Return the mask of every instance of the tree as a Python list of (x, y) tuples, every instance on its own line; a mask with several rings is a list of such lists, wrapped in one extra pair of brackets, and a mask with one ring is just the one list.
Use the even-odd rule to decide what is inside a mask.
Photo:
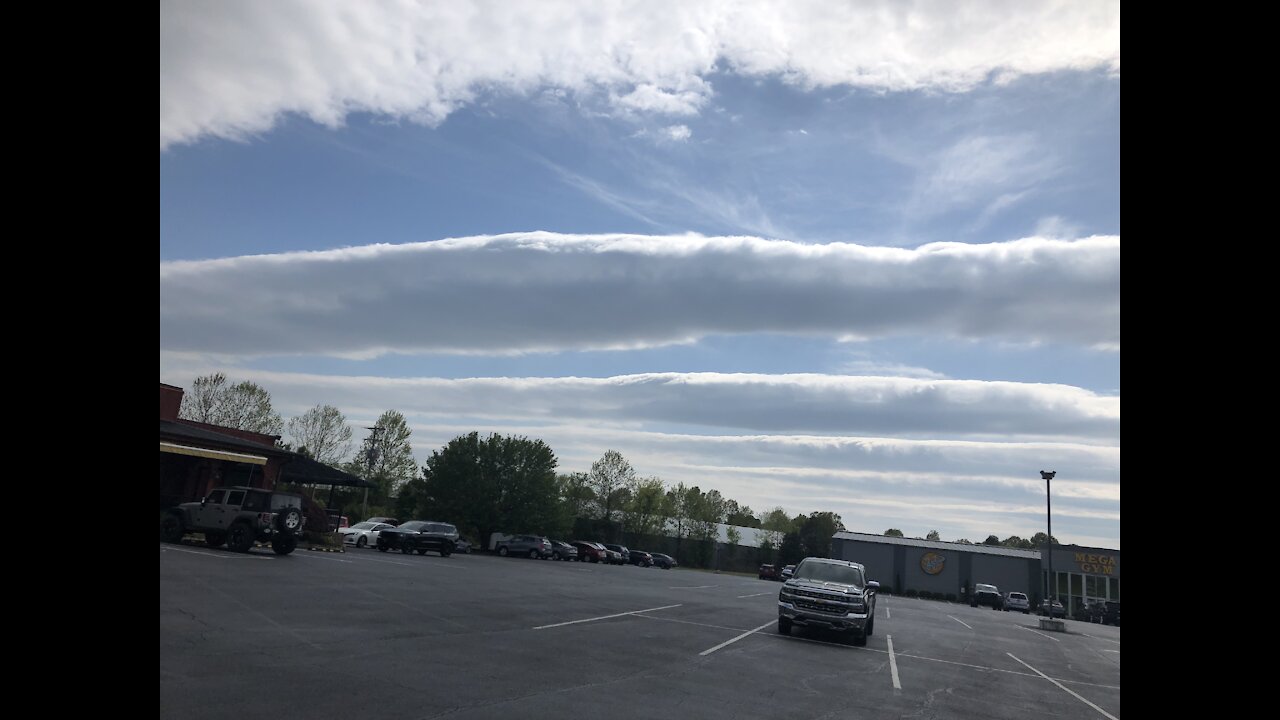
[(1015, 535), (1011, 535), (999, 543), (1001, 545), (1007, 547), (1019, 549), (1032, 549), (1035, 547), (1027, 540)]
[(797, 563), (805, 557), (802, 547), (799, 532), (789, 532), (784, 535), (778, 553), (779, 558), (778, 562), (784, 565)]
[(904, 533), (899, 529), (894, 528), (890, 528), (884, 532), (884, 536), (895, 537), (904, 537)]
[(595, 495), (590, 486), (588, 473), (581, 472), (557, 475), (557, 494), (562, 504), (562, 511), (566, 517), (570, 526), (576, 518), (585, 518), (590, 514), (594, 514)]
[(630, 494), (635, 482), (635, 472), (629, 462), (617, 451), (607, 450), (601, 459), (593, 463), (589, 478), (589, 483), (603, 511), (602, 519), (612, 520), (613, 511), (623, 505)]
[(735, 500), (725, 500), (725, 523), (731, 525), (756, 528), (760, 527), (760, 519), (756, 518), (750, 507), (746, 506), (740, 506)]
[(336, 407), (329, 405), (318, 405), (302, 415), (291, 419), (288, 423), (288, 432), (293, 441), (299, 446), (299, 452), (305, 449), (310, 457), (319, 462), (335, 466), (343, 462), (350, 451), (352, 435), (352, 428), (347, 424), (345, 416)]
[(726, 529), (726, 535), (728, 546), (727, 553), (731, 561), (735, 557), (738, 546), (741, 540), (741, 534), (737, 526), (730, 523)]
[(1029, 545), (1031, 546), (1027, 549), (1037, 549), (1043, 546), (1047, 543), (1060, 544), (1057, 538), (1046, 535), (1044, 532), (1038, 532), (1030, 538)]
[(521, 437), (492, 434), (482, 440), (476, 431), (452, 440), (441, 450), (433, 451), (423, 466), (424, 493), (417, 514), (445, 519), (476, 531), (482, 544), (495, 532), (561, 535), (568, 528), (557, 489), (556, 456), (544, 442)]
[(761, 523), (760, 528), (772, 548), (777, 548), (781, 546), (785, 534), (793, 530), (793, 522), (782, 507), (777, 507), (765, 513)]
[(634, 491), (623, 509), (625, 527), (634, 534), (647, 535), (657, 534), (661, 528), (665, 519), (664, 509), (665, 487), (659, 478), (648, 478), (637, 482)]
[(940, 535), (937, 530), (931, 530), (926, 536), (926, 540), (940, 541)]
[(955, 541), (954, 542), (958, 544), (962, 544), (973, 545), (973, 542), (966, 538), (962, 538)]
[(1001, 544), (999, 538), (995, 535), (990, 535), (981, 543), (984, 545), (990, 545), (997, 546)]
[(830, 512), (814, 512), (800, 522), (799, 537), (802, 549), (806, 556), (821, 557), (829, 557), (831, 541), (835, 533), (845, 529), (838, 514)]
[(204, 423), (271, 435), (279, 435), (283, 425), (282, 419), (272, 406), (270, 393), (256, 383), (245, 381), (228, 386), (226, 374), (219, 372), (211, 375), (196, 377), (189, 392), (184, 393), (179, 414), (182, 418)]
[(677, 540), (677, 561), (685, 561), (681, 554), (682, 542), (684, 538), (688, 536), (690, 526), (688, 502), (690, 491), (697, 488), (690, 488), (680, 481), (666, 493), (665, 509), (674, 525), (675, 536)]
[(367, 479), (378, 483), (383, 498), (394, 497), (402, 484), (416, 477), (418, 472), (409, 441), (411, 430), (402, 414), (394, 410), (388, 410), (379, 417), (369, 435), (363, 442), (359, 457), (355, 462), (365, 471)]

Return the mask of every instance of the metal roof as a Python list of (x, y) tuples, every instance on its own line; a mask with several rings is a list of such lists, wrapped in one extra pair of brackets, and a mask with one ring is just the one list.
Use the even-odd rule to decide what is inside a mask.
[(936, 541), (842, 531), (836, 533), (832, 538), (871, 543), (906, 546), (942, 550), (964, 552), (1039, 560), (1042, 556), (1040, 550), (1024, 550), (997, 546)]

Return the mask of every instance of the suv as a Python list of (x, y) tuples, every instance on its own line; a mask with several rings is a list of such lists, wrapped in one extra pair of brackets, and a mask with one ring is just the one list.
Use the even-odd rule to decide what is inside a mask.
[(178, 543), (186, 533), (202, 532), (209, 547), (219, 547), (225, 543), (229, 549), (239, 552), (249, 552), (255, 541), (269, 542), (276, 554), (287, 555), (297, 547), (297, 534), (302, 532), (305, 521), (302, 509), (302, 496), (243, 486), (214, 489), (201, 501), (184, 503), (165, 511), (160, 522), (160, 533), (162, 541)]
[(568, 543), (562, 541), (552, 540), (551, 545), (552, 543), (553, 560), (576, 561), (578, 558), (579, 552), (576, 547)]
[(1026, 593), (1011, 591), (1005, 596), (1003, 606), (1005, 611), (1020, 611), (1025, 614), (1029, 614), (1030, 610), (1030, 603)]
[(779, 571), (773, 564), (763, 564), (759, 566), (758, 575), (759, 579), (764, 580), (781, 580)]
[(506, 540), (499, 542), (497, 546), (497, 553), (501, 556), (505, 557), (509, 555), (526, 555), (532, 559), (547, 558), (553, 556), (553, 547), (548, 539), (540, 536), (524, 535), (517, 535)]
[(578, 561), (596, 563), (608, 560), (608, 551), (601, 545), (592, 541), (574, 541), (571, 543), (578, 551)]
[(621, 562), (618, 564), (627, 564), (631, 562), (630, 553), (629, 549), (624, 546), (617, 544), (603, 544), (606, 548), (620, 554)]
[(996, 610), (1002, 610), (1004, 606), (1003, 597), (995, 585), (977, 583), (970, 601), (971, 607), (977, 607), (980, 605), (989, 605)]
[(459, 538), (459, 534), (455, 526), (446, 523), (431, 521), (410, 521), (398, 526), (384, 529), (379, 532), (377, 540), (377, 550), (384, 552), (398, 548), (403, 554), (409, 554), (415, 551), (424, 556), (428, 550), (436, 551), (443, 557), (447, 557), (454, 551), (456, 542)]
[(792, 578), (787, 580), (781, 588), (778, 600), (778, 633), (788, 635), (793, 625), (821, 627), (850, 633), (856, 645), (863, 646), (874, 629), (875, 596), (880, 583), (866, 580), (864, 565), (848, 561), (809, 557), (797, 565)]

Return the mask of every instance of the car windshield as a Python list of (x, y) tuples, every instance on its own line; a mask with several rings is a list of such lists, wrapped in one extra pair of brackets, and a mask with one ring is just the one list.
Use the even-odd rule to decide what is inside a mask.
[(979, 592), (997, 592), (996, 587), (992, 585), (978, 584), (975, 589)]
[(1009, 594), (1010, 599), (1027, 600), (1026, 594), (1015, 592)]
[(850, 566), (827, 563), (807, 562), (800, 565), (794, 572), (794, 578), (823, 582), (831, 582), (861, 587), (863, 583), (862, 572), (858, 569)]
[(358, 529), (363, 530), (370, 529), (374, 528), (377, 524), (372, 522), (362, 522), (352, 526), (352, 529)]

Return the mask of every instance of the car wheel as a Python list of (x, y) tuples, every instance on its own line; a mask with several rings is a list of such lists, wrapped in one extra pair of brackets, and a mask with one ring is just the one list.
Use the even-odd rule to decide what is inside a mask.
[(865, 636), (872, 636), (874, 629), (874, 617), (869, 620), (869, 621), (866, 627), (865, 632)]
[(205, 532), (205, 541), (207, 546), (215, 548), (224, 545), (226, 541), (226, 534), (221, 532)]
[(384, 553), (388, 551), (388, 547), (382, 545), (378, 545), (380, 546), (377, 546), (377, 550)]
[(539, 554), (537, 550), (530, 550), (529, 555), (530, 559), (537, 559), (539, 558)]
[(416, 550), (419, 555), (425, 555), (427, 551), (425, 548), (420, 548)]
[(407, 543), (401, 545), (401, 553), (407, 555), (412, 554), (412, 549)]
[(790, 635), (792, 624), (790, 619), (783, 617), (778, 617), (778, 633), (782, 635)]
[(500, 546), (498, 550), (498, 554), (502, 557), (506, 557), (508, 554), (508, 550), (506, 546)]
[(439, 550), (441, 557), (449, 557), (452, 551), (446, 546), (442, 546)]
[(249, 552), (253, 545), (255, 537), (255, 533), (251, 527), (245, 522), (236, 522), (229, 528), (227, 540), (228, 548), (234, 551), (245, 553)]
[(300, 508), (292, 507), (286, 507), (279, 511), (276, 516), (276, 526), (278, 530), (284, 531), (290, 533), (296, 532), (302, 528), (302, 514)]
[(360, 537), (356, 543), (356, 548), (363, 548), (367, 547), (367, 537)]
[(272, 543), (272, 549), (278, 555), (287, 555), (293, 552), (297, 546), (297, 537), (291, 533), (285, 532), (278, 532), (273, 534)]
[(160, 534), (161, 540), (171, 543), (179, 543), (185, 531), (184, 523), (178, 515), (170, 513), (162, 518), (160, 524)]
[(855, 631), (852, 638), (853, 644), (860, 647), (866, 646), (867, 642), (867, 634), (859, 633)]

